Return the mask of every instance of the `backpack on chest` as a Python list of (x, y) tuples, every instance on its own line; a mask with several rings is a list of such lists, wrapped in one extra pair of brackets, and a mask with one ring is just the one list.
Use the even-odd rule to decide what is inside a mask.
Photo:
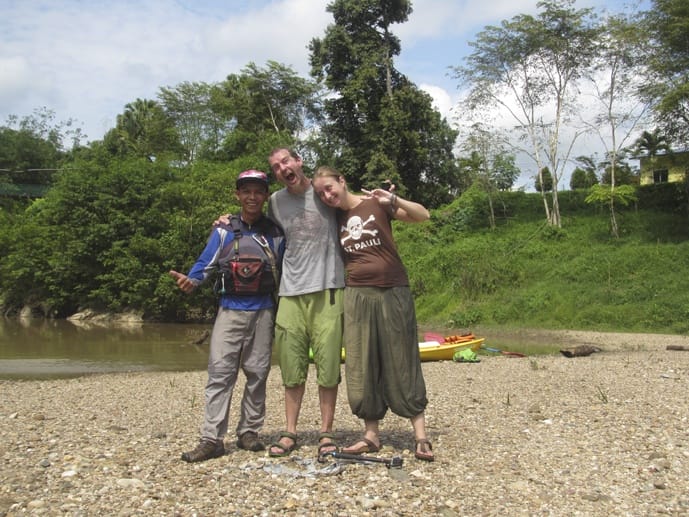
[(219, 275), (214, 288), (218, 294), (251, 295), (273, 293), (277, 286), (277, 274), (275, 260), (269, 242), (261, 232), (253, 233), (242, 232), (238, 217), (231, 217), (226, 239), (231, 241), (223, 245), (218, 259), (219, 269)]

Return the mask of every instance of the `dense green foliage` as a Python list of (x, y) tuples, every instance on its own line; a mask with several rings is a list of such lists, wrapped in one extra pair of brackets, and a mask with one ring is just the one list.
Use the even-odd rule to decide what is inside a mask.
[(24, 305), (38, 307), (43, 314), (60, 317), (85, 308), (112, 311), (135, 310), (150, 318), (204, 318), (216, 303), (210, 292), (190, 299), (181, 294), (167, 275), (169, 269), (187, 270), (202, 249), (213, 221), (220, 214), (238, 210), (234, 195), (234, 183), (237, 173), (248, 168), (258, 168), (262, 163), (239, 159), (230, 165), (196, 162), (193, 166), (180, 168), (142, 158), (119, 160), (102, 156), (100, 160), (76, 161), (71, 169), (61, 172), (45, 198), (35, 201), (24, 210), (20, 207), (2, 212), (4, 224), (0, 236), (5, 252), (0, 259), (1, 292), (6, 310), (14, 310)]
[[(487, 229), (487, 218), (482, 222), (483, 229), (469, 229), (462, 200), (433, 213), (432, 222), (416, 226), (396, 224), (396, 236), (411, 278), (420, 322), (454, 328), (487, 325), (539, 328), (681, 333), (689, 332), (689, 230), (685, 197), (676, 188), (646, 192), (646, 201), (665, 199), (665, 210), (674, 205), (675, 210), (665, 211), (631, 208), (617, 215), (623, 230), (619, 239), (611, 239), (605, 211), (581, 204), (578, 211), (569, 211), (564, 229), (556, 229), (535, 217), (511, 213), (511, 208), (524, 203), (511, 193), (506, 196), (505, 205), (509, 216), (494, 230)], [(667, 203), (671, 196), (684, 197), (678, 206)], [(526, 195), (536, 212), (537, 195)]]
[[(639, 188), (637, 202), (618, 213), (621, 231), (619, 239), (610, 238), (606, 209), (585, 203), (586, 191), (561, 192), (562, 211), (568, 214), (564, 230), (542, 222), (540, 193), (500, 192), (495, 199), (497, 225), (492, 230), (486, 193), (475, 187), (453, 202), (432, 212), (432, 221), (416, 225), (395, 223), (396, 238), (411, 279), (420, 323), (457, 327), (483, 325), (667, 332), (689, 332), (689, 252), (688, 197), (683, 185), (669, 184)], [(199, 163), (192, 167), (173, 169), (140, 158), (80, 167), (61, 175), (47, 197), (28, 206), (1, 211), (0, 245), (7, 251), (0, 259), (0, 287), (6, 313), (28, 304), (46, 314), (61, 317), (83, 308), (111, 311), (136, 310), (149, 319), (169, 321), (210, 320), (217, 304), (209, 285), (190, 297), (180, 293), (167, 273), (171, 269), (187, 271), (202, 249), (212, 222), (219, 214), (237, 209), (232, 193), (236, 171), (261, 165), (236, 162), (230, 169), (211, 163)]]
[[(55, 123), (55, 113), (45, 108), (35, 110), (33, 114), (21, 118), (14, 116), (9, 117), (5, 125), (0, 126), (0, 194), (12, 193), (16, 196), (24, 192), (41, 192), (46, 190), (42, 187), (51, 184), (53, 175), (67, 158), (69, 154), (64, 150), (68, 139), (73, 143), (78, 143), (81, 137), (81, 130), (72, 127), (72, 121)], [(0, 198), (0, 205), (5, 206), (12, 205), (7, 199)]]
[(689, 144), (689, 37), (689, 4), (684, 0), (653, 0), (652, 7), (645, 15), (645, 21), (640, 27), (648, 31), (647, 60), (650, 74), (642, 89), (643, 94), (653, 102), (655, 118), (662, 130), (674, 140), (685, 145)]

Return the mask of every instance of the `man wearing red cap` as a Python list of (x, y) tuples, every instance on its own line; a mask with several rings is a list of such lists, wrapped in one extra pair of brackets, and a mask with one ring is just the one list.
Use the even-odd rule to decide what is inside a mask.
[[(275, 323), (275, 347), (285, 392), (285, 407), (286, 429), (280, 433), (277, 441), (269, 445), (269, 457), (289, 456), (298, 446), (297, 424), (305, 391), (311, 349), (316, 372), (321, 419), (318, 437), (318, 456), (337, 450), (333, 428), (338, 389), (341, 378), (340, 370), (343, 326), (344, 265), (339, 242), (337, 223), (334, 210), (322, 203), (312, 188), (310, 179), (304, 174), (302, 158), (293, 150), (279, 146), (270, 152), (268, 161), (275, 178), (285, 187), (271, 195), (268, 206), (268, 216), (280, 226), (287, 242), (282, 267), (282, 274), (279, 291), (280, 301)], [(226, 223), (229, 216), (224, 214), (214, 224)]]
[(212, 230), (205, 248), (187, 275), (174, 271), (169, 272), (184, 293), (190, 293), (216, 271), (221, 271), (215, 288), (220, 296), (219, 308), (211, 337), (208, 367), (208, 380), (205, 390), (205, 412), (200, 441), (195, 449), (182, 454), (182, 460), (189, 462), (198, 462), (224, 455), (225, 451), (223, 440), (227, 432), (230, 401), (240, 368), (246, 376), (246, 384), (242, 399), (240, 417), (236, 430), (238, 448), (259, 452), (265, 448), (257, 436), (265, 418), (266, 385), (271, 363), (276, 290), (279, 282), (277, 274), (284, 248), (284, 238), (281, 230), (262, 213), (269, 194), (268, 178), (265, 173), (253, 169), (238, 174), (236, 196), (241, 206), (240, 215), (229, 218), (229, 224), (218, 225)]

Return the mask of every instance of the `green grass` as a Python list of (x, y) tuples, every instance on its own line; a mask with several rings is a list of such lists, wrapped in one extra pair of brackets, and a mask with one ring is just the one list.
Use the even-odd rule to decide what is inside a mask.
[(422, 324), (456, 328), (494, 325), (521, 328), (564, 329), (669, 333), (689, 333), (689, 225), (684, 215), (642, 210), (630, 210), (619, 215), (620, 239), (610, 237), (608, 215), (603, 212), (577, 213), (576, 217), (563, 217), (562, 230), (546, 225), (543, 218), (523, 221), (515, 219), (503, 223), (493, 230), (458, 230), (434, 213), (434, 221), (420, 225), (396, 224), (396, 236), (400, 252), (407, 267), (416, 302), (418, 321)]

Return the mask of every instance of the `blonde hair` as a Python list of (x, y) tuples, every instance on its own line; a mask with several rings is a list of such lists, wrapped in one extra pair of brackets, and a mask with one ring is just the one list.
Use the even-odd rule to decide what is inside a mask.
[(321, 177), (325, 178), (330, 177), (334, 178), (338, 180), (341, 178), (344, 179), (344, 177), (333, 168), (329, 166), (320, 166), (315, 170), (313, 177), (315, 179)]

